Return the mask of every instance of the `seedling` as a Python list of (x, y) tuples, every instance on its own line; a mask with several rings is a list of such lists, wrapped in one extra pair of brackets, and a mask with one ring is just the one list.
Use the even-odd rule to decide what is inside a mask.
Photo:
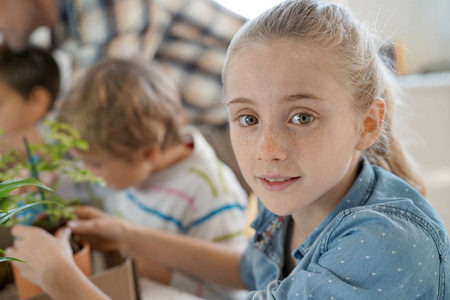
[[(77, 161), (69, 156), (70, 151), (76, 149), (84, 151), (88, 149), (88, 143), (81, 139), (80, 135), (74, 128), (67, 124), (54, 121), (48, 121), (44, 123), (48, 129), (50, 142), (25, 145), (29, 153), (28, 157), (21, 155), (16, 151), (12, 150), (5, 154), (0, 156), (0, 226), (11, 226), (17, 223), (33, 224), (41, 227), (52, 233), (59, 227), (65, 224), (66, 220), (76, 218), (72, 211), (74, 206), (80, 203), (78, 198), (67, 199), (55, 192), (60, 184), (96, 183), (103, 184), (102, 180), (85, 168)], [(46, 173), (54, 179), (48, 187), (40, 182), (37, 177)], [(14, 190), (26, 186), (36, 186), (39, 191), (31, 190), (14, 195), (9, 194)], [(25, 170), (36, 178), (14, 180), (23, 176)], [(7, 257), (1, 257), (0, 262), (15, 260)], [(88, 189), (91, 185), (84, 184)]]
[[(70, 151), (76, 149), (84, 151), (88, 149), (88, 143), (80, 138), (80, 134), (74, 128), (67, 124), (54, 121), (46, 121), (45, 124), (49, 131), (50, 143), (24, 144), (29, 154), (28, 158), (12, 150), (0, 157), (0, 182), (20, 177), (24, 170), (30, 170), (32, 175), (38, 179), (38, 174), (42, 175), (46, 174), (53, 178), (52, 183), (48, 185), (56, 192), (60, 184), (76, 184), (86, 182), (103, 184), (102, 180), (85, 168), (77, 161), (68, 155)], [(9, 212), (18, 210), (13, 217), (8, 219), (7, 225), (12, 225), (16, 223), (23, 223), (30, 224), (36, 221), (35, 219), (40, 210), (45, 216), (37, 221), (42, 227), (58, 224), (61, 219), (72, 219), (76, 217), (72, 212), (72, 206), (79, 204), (79, 198), (67, 199), (56, 193), (39, 187), (39, 192), (27, 192), (11, 197), (0, 197), (0, 210)], [(38, 206), (34, 205), (28, 206), (35, 203), (43, 204)]]
[[(27, 179), (11, 180), (0, 183), (0, 198), (7, 197), (13, 197), (9, 195), (9, 194), (16, 189), (23, 186), (35, 186), (51, 191), (51, 189), (41, 183), (33, 178), (25, 178)], [(31, 203), (15, 209), (7, 211), (0, 210), (0, 224), (3, 225), (7, 223), (14, 215), (34, 206), (49, 202), (44, 200), (45, 201), (39, 202)], [(13, 261), (18, 261), (22, 262), (23, 261), (14, 258), (8, 257), (0, 257), (0, 262)], [(0, 249), (1, 254), (5, 255), (4, 250)]]

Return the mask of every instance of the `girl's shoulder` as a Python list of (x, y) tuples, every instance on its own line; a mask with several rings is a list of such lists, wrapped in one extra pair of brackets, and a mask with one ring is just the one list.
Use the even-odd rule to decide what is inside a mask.
[(444, 225), (437, 212), (423, 196), (409, 184), (397, 176), (380, 168), (369, 164), (366, 161), (360, 175), (352, 189), (339, 205), (326, 224), (321, 234), (323, 239), (322, 247), (329, 249), (336, 247), (343, 241), (376, 248), (390, 249), (394, 253), (399, 253), (397, 249), (400, 244), (405, 258), (410, 254), (414, 257), (419, 253), (434, 252), (436, 257), (440, 257), (442, 261), (448, 259), (449, 249), (449, 238)]
[(410, 199), (403, 198), (378, 200), (378, 203), (348, 209), (341, 212), (328, 226), (328, 230), (324, 230), (323, 241), (323, 250), (328, 251), (329, 249), (342, 247), (343, 243), (350, 245), (355, 245), (355, 251), (359, 249), (379, 249), (387, 254), (402, 254), (402, 258), (423, 256), (422, 260), (426, 261), (429, 255), (430, 260), (440, 259), (441, 262), (447, 261), (449, 254), (449, 239), (445, 228), (437, 215), (431, 215), (425, 212)]

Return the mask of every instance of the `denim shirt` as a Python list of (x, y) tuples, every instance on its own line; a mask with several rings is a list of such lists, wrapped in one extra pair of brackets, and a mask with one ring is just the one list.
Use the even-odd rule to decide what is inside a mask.
[(399, 299), (450, 299), (449, 281), (445, 279), (450, 270), (449, 255), (449, 239), (443, 224), (436, 212), (431, 206), (415, 189), (398, 177), (378, 167), (374, 167), (364, 160), (358, 177), (350, 190), (327, 217), (295, 250), (292, 254), (297, 261), (296, 267), (287, 277), (283, 274), (285, 237), (290, 217), (280, 217), (271, 213), (260, 204), (257, 219), (251, 224), (257, 231), (240, 263), (240, 273), (243, 281), (252, 291), (246, 299)]

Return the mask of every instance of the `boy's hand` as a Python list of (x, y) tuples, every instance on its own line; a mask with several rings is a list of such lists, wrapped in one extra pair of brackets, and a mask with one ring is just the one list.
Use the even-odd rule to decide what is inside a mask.
[(74, 209), (74, 213), (78, 216), (79, 220), (73, 221), (69, 221), (68, 225), (74, 233), (80, 234), (84, 238), (88, 240), (93, 248), (103, 251), (125, 251), (124, 239), (126, 235), (127, 225), (125, 221), (110, 215), (96, 208), (88, 206), (79, 206)]
[(73, 254), (69, 243), (69, 239), (71, 235), (71, 230), (67, 227), (59, 229), (54, 237), (39, 227), (29, 226), (17, 225), (12, 228), (11, 233), (15, 239), (12, 247), (6, 249), (7, 256), (13, 257), (25, 261), (25, 263), (17, 262), (12, 262), (20, 271), (22, 276), (31, 282), (39, 286), (43, 286), (45, 282), (51, 282), (58, 278), (58, 276), (63, 276), (66, 269), (64, 267), (72, 268), (75, 264), (73, 260)]
[[(49, 187), (53, 186), (57, 180), (58, 175), (54, 172), (42, 172), (39, 176), (38, 180), (45, 185)], [(29, 185), (25, 185), (27, 186), (23, 186), (16, 189), (9, 194), (14, 195), (19, 195), (24, 193), (33, 192), (37, 192), (38, 188), (35, 186)], [(20, 175), (13, 179), (20, 179), (25, 178), (32, 177), (29, 171), (24, 169), (20, 171)]]

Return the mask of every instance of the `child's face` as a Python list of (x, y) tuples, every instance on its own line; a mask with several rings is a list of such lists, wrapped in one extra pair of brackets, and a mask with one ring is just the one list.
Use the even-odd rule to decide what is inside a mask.
[(247, 182), (269, 210), (278, 215), (288, 215), (300, 212), (330, 211), (345, 194), (354, 182), (360, 154), (355, 148), (360, 138), (363, 118), (354, 112), (351, 106), (350, 94), (332, 68), (327, 68), (318, 61), (302, 59), (301, 53), (285, 41), (265, 46), (253, 46), (241, 53), (227, 70), (225, 81), (225, 90), (230, 116), (230, 131), (232, 143), (239, 165)]
[(30, 110), (32, 106), (22, 95), (6, 84), (0, 80), (0, 127), (4, 130), (5, 134), (9, 134), (23, 130), (24, 130), (35, 125), (35, 120), (30, 117), (35, 114), (32, 114)]
[(103, 179), (106, 183), (108, 187), (118, 190), (125, 189), (130, 187), (137, 186), (143, 182), (151, 174), (152, 168), (152, 164), (147, 161), (142, 161), (138, 163), (132, 163), (114, 157), (104, 151), (97, 149), (86, 151), (74, 151), (73, 154), (81, 159), (86, 167), (92, 172)]

